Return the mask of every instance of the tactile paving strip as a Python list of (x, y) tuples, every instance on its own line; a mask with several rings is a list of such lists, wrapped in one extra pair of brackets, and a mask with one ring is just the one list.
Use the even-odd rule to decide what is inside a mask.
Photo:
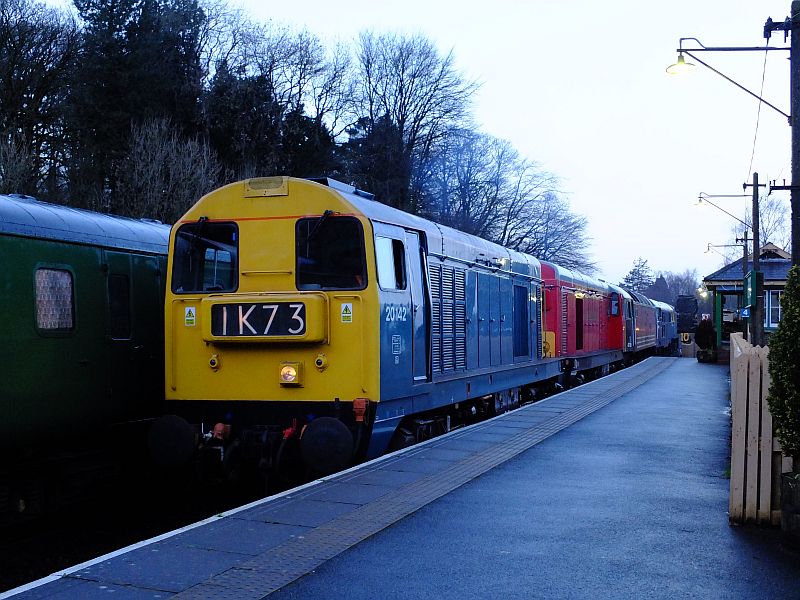
[[(623, 376), (607, 378), (592, 383), (606, 382), (605, 390), (601, 391), (588, 385), (565, 392), (554, 398), (565, 401), (549, 403), (548, 408), (559, 407), (560, 411), (554, 411), (553, 416), (515, 434), (511, 433), (507, 439), (455, 463), (436, 473), (417, 480), (322, 525), (229, 570), (172, 597), (199, 599), (225, 599), (262, 598), (308, 573), (326, 561), (426, 505), (512, 458), (638, 387), (671, 366), (677, 359), (649, 359), (618, 374)], [(534, 404), (504, 415), (516, 423), (528, 408), (533, 412), (538, 405)], [(587, 400), (575, 404), (567, 401), (570, 396)], [(465, 435), (480, 434), (481, 428), (471, 428)], [(502, 417), (487, 423), (502, 424)]]

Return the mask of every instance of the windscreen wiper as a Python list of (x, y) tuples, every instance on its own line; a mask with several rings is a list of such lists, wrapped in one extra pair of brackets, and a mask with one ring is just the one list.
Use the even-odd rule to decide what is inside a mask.
[(324, 211), (324, 212), (317, 222), (312, 230), (309, 234), (306, 241), (309, 242), (314, 238), (323, 225), (331, 215), (335, 214), (333, 210), (327, 210)]

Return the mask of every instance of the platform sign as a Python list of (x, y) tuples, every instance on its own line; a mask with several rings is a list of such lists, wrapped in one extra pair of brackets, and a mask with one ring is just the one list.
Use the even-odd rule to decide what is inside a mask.
[(750, 316), (750, 307), (746, 307), (742, 309), (741, 308), (740, 315), (742, 318), (749, 318)]
[(763, 286), (763, 274), (759, 271), (750, 271), (744, 279), (744, 289), (743, 306), (746, 308), (752, 307), (756, 304), (756, 300), (761, 293)]

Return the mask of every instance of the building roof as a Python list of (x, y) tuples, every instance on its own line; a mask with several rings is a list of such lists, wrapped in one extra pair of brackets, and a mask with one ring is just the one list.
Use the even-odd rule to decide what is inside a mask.
[[(763, 274), (765, 284), (769, 282), (780, 283), (785, 282), (788, 276), (788, 272), (792, 265), (790, 255), (786, 252), (773, 244), (769, 243), (761, 248), (759, 260), (759, 269)], [(703, 282), (712, 287), (733, 283), (741, 285), (743, 278), (742, 259), (739, 259), (704, 277)], [(746, 269), (747, 273), (752, 270), (752, 254), (748, 259)]]

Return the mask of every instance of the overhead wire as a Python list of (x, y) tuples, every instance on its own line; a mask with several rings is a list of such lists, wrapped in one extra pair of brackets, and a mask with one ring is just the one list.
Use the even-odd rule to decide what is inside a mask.
[[(757, 116), (753, 144), (748, 172), (745, 181), (749, 181), (752, 173), (755, 151), (756, 151), (759, 128), (761, 109), (763, 102), (760, 100), (758, 104)], [(763, 98), (768, 51), (764, 50), (764, 61), (762, 71), (762, 75), (761, 88), (759, 94), (759, 98)]]

